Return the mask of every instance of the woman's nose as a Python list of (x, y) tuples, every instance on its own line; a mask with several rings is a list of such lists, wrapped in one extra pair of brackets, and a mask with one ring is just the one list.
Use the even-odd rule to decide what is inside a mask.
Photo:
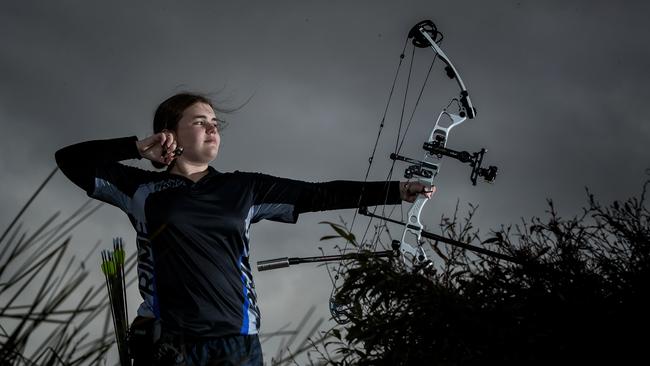
[(211, 133), (215, 133), (217, 130), (217, 128), (215, 124), (209, 123), (211, 124), (207, 124), (205, 128), (206, 128), (206, 133), (211, 134)]

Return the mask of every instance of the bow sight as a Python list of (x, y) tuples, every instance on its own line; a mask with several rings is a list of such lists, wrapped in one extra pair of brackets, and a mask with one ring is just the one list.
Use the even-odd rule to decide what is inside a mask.
[[(479, 152), (470, 153), (466, 151), (458, 151), (451, 149), (445, 147), (444, 135), (437, 135), (434, 141), (424, 142), (423, 148), (429, 156), (434, 156), (440, 159), (444, 156), (453, 158), (463, 163), (468, 163), (472, 169), (470, 179), (473, 185), (477, 185), (477, 178), (482, 177), (486, 182), (493, 183), (496, 177), (498, 169), (496, 166), (490, 166), (486, 168), (481, 167), (483, 158), (487, 150), (483, 148)], [(404, 177), (410, 179), (416, 176), (427, 178), (432, 178), (437, 171), (438, 165), (423, 161), (420, 161), (392, 153), (389, 159), (403, 161), (412, 164), (405, 170)]]

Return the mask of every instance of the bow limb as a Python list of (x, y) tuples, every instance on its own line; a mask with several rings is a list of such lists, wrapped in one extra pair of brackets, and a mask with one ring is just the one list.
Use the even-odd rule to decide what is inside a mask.
[[(441, 35), (431, 20), (425, 20), (415, 25), (409, 33), (409, 38), (414, 38), (413, 43), (416, 47), (423, 48), (428, 46), (431, 47), (436, 56), (442, 60), (446, 65), (447, 76), (456, 80), (460, 90), (460, 101), (469, 118), (474, 118), (476, 115), (476, 110), (474, 107), (464, 83), (457, 70), (448, 57), (436, 42), (436, 38)], [(440, 42), (441, 38), (437, 40)]]

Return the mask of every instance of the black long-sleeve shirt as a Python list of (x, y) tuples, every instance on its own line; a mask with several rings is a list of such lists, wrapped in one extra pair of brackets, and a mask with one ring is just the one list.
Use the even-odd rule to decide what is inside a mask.
[(255, 173), (221, 173), (209, 166), (209, 173), (195, 183), (186, 177), (166, 172), (149, 171), (120, 164), (122, 160), (141, 158), (136, 146), (137, 137), (90, 141), (68, 146), (56, 152), (56, 161), (62, 172), (90, 196), (118, 207), (127, 214), (137, 234), (139, 289), (144, 300), (137, 311), (139, 315), (159, 318), (165, 331), (196, 337), (209, 337), (240, 334), (257, 334), (260, 324), (260, 317), (249, 259), (250, 224), (266, 219), (282, 222), (296, 223), (299, 213), (385, 204), (400, 203), (398, 182), (389, 182), (387, 191), (386, 182), (367, 182), (335, 181), (323, 183), (310, 183)]

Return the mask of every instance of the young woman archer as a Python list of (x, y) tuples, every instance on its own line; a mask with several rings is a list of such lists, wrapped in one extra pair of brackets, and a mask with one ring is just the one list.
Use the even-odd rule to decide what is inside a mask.
[[(262, 352), (257, 335), (260, 325), (260, 317), (249, 258), (250, 246), (249, 225), (264, 219), (295, 224), (300, 213), (415, 201), (419, 194), (430, 196), (435, 189), (416, 182), (368, 182), (338, 181), (311, 183), (255, 173), (220, 172), (209, 165), (217, 156), (221, 139), (220, 133), (221, 123), (215, 111), (219, 111), (207, 97), (190, 93), (179, 93), (162, 102), (156, 110), (153, 123), (154, 134), (141, 140), (135, 137), (88, 141), (68, 146), (56, 152), (55, 157), (62, 172), (91, 197), (118, 207), (127, 214), (137, 234), (139, 290), (144, 300), (132, 327), (131, 352), (136, 365), (262, 365)], [(163, 171), (150, 171), (124, 165), (119, 161), (146, 158)]]

